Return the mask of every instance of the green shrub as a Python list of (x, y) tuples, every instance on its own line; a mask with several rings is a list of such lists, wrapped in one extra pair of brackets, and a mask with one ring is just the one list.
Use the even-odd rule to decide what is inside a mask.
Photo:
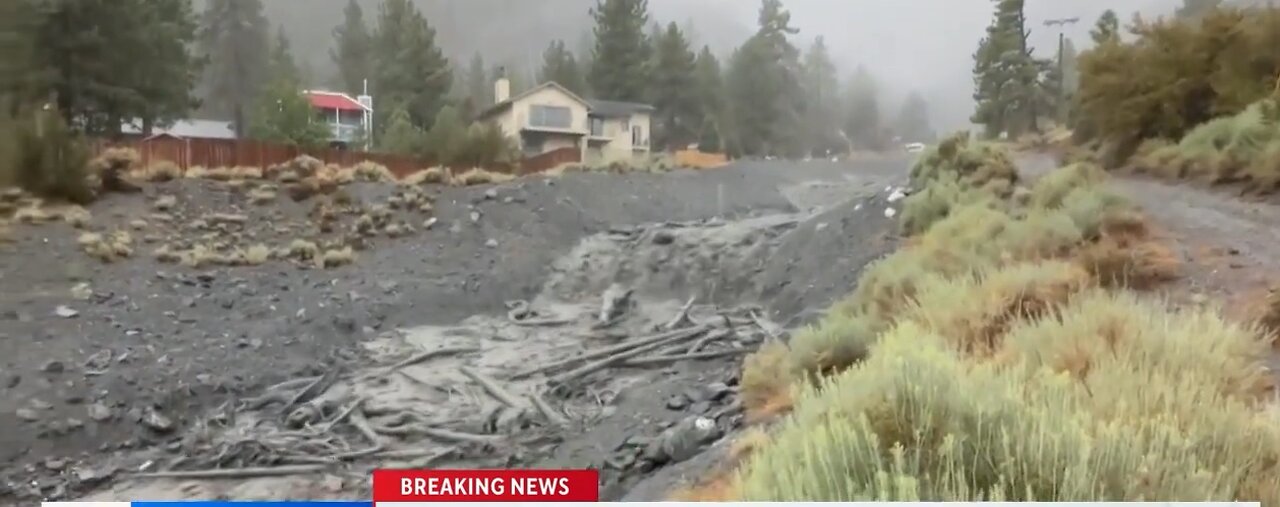
[(1018, 182), (1018, 176), (1016, 167), (1006, 149), (996, 144), (972, 141), (968, 132), (962, 131), (943, 140), (937, 145), (926, 150), (911, 170), (910, 177), (913, 184), (917, 186), (924, 186), (937, 179), (945, 177), (949, 174), (973, 187), (981, 187), (994, 180), (1004, 180), (1010, 184)]
[(31, 111), (15, 116), (0, 117), (0, 169), (0, 186), (18, 186), (32, 193), (49, 199), (62, 200), (83, 204), (93, 200), (94, 194), (88, 169), (88, 148), (84, 140), (64, 123), (60, 115), (50, 111)]
[(1053, 209), (1060, 208), (1066, 196), (1072, 191), (1081, 187), (1087, 187), (1104, 183), (1108, 177), (1105, 171), (1098, 165), (1089, 163), (1076, 163), (1050, 172), (1039, 179), (1031, 189), (1031, 205), (1038, 208)]
[(1016, 323), (1003, 337), (1002, 350), (988, 361), (975, 361), (957, 352), (948, 330), (932, 329), (910, 320), (902, 323), (881, 338), (868, 360), (819, 386), (802, 390), (794, 412), (769, 444), (750, 456), (735, 482), (741, 501), (1012, 501), (1261, 500), (1264, 505), (1280, 501), (1280, 483), (1274, 480), (1280, 458), (1280, 435), (1271, 419), (1256, 409), (1257, 389), (1265, 377), (1266, 344), (1257, 332), (1230, 324), (1215, 314), (1200, 311), (1171, 313), (1159, 302), (1143, 302), (1131, 296), (1091, 292), (1075, 297), (1062, 311)]
[(954, 173), (946, 173), (931, 182), (922, 190), (914, 193), (904, 200), (902, 216), (900, 221), (903, 232), (910, 235), (920, 234), (929, 229), (934, 223), (947, 217), (957, 207), (991, 200), (994, 196), (982, 190), (975, 189), (961, 182)]

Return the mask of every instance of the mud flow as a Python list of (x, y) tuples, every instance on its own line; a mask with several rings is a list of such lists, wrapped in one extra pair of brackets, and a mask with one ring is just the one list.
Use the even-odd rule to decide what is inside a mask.
[(537, 293), (444, 325), (408, 327), (386, 331), (361, 344), (363, 359), (352, 366), (288, 380), (210, 412), (165, 446), (109, 465), (113, 485), (88, 499), (143, 498), (358, 498), (368, 494), (368, 470), (392, 467), (579, 467), (601, 469), (606, 499), (622, 499), (642, 480), (659, 480), (667, 490), (679, 479), (661, 476), (732, 434), (743, 423), (736, 382), (742, 358), (770, 340), (788, 340), (788, 329), (808, 321), (847, 287), (862, 266), (893, 246), (884, 210), (894, 205), (874, 191), (849, 201), (848, 185), (800, 185), (783, 192), (799, 205), (792, 212), (615, 227), (586, 237), (548, 265)]

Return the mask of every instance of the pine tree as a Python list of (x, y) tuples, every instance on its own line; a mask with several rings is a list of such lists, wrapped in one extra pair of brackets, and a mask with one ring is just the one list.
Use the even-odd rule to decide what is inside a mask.
[(384, 0), (380, 7), (378, 27), (373, 36), (374, 60), (374, 73), (371, 88), (380, 105), (375, 110), (380, 119), (374, 124), (390, 126), (389, 113), (401, 108), (407, 112), (412, 123), (420, 128), (429, 127), (435, 116), (445, 104), (453, 80), (449, 62), (435, 42), (435, 31), (409, 0)]
[(1091, 31), (1090, 34), (1093, 41), (1097, 46), (1108, 42), (1114, 42), (1119, 40), (1120, 27), (1118, 18), (1114, 10), (1107, 9), (1100, 17)]
[(275, 40), (272, 45), (268, 63), (268, 74), (270, 82), (287, 81), (296, 84), (301, 84), (301, 73), (295, 61), (289, 40), (282, 26), (277, 29)]
[(38, 7), (37, 0), (15, 0), (11, 1), (0, 1), (0, 118), (4, 118), (19, 104), (36, 100), (44, 78), (44, 69), (37, 63), (35, 51), (38, 33), (44, 14)]
[(195, 27), (188, 0), (159, 0), (152, 2), (141, 0), (82, 0), (73, 2), (40, 2), (15, 4), (16, 9), (36, 8), (33, 19), (16, 21), (20, 25), (26, 23), (29, 53), (27, 78), (23, 84), (32, 93), (46, 97), (48, 92), (54, 92), (66, 123), (94, 133), (118, 134), (124, 121), (140, 118), (149, 123), (169, 121), (184, 116), (194, 103), (191, 90), (200, 61), (191, 55), (188, 46), (194, 38)]
[(660, 149), (682, 149), (695, 141), (702, 115), (699, 109), (699, 97), (695, 72), (696, 56), (691, 50), (685, 36), (676, 23), (672, 22), (655, 42), (656, 59), (651, 78), (650, 99), (655, 108), (653, 127), (654, 146)]
[(790, 26), (790, 13), (783, 8), (780, 0), (762, 0), (758, 31), (736, 50), (730, 61), (727, 90), (730, 103), (730, 115), (735, 128), (729, 142), (730, 151), (736, 154), (754, 155), (797, 156), (803, 151), (803, 138), (799, 132), (803, 105), (803, 95), (799, 82), (799, 52), (787, 37), (799, 32)]
[(638, 102), (645, 100), (646, 84), (651, 51), (645, 32), (649, 19), (647, 0), (597, 0), (597, 5), (590, 11), (595, 23), (594, 34), (595, 44), (592, 54), (592, 63), (588, 76), (589, 86), (597, 97), (606, 99)]
[(458, 149), (465, 141), (467, 133), (467, 127), (456, 109), (451, 106), (445, 105), (434, 120), (431, 129), (425, 133), (423, 141), (423, 149), (427, 155), (433, 158), (436, 164), (451, 168), (457, 161)]
[(832, 61), (823, 37), (818, 36), (805, 54), (803, 66), (803, 83), (805, 94), (808, 98), (804, 123), (807, 143), (806, 153), (811, 155), (826, 156), (830, 153), (842, 151), (845, 147), (838, 134), (840, 130), (838, 112), (840, 107), (839, 82), (835, 65)]
[(859, 66), (848, 85), (845, 101), (846, 106), (843, 127), (843, 131), (853, 148), (861, 150), (879, 150), (884, 148), (885, 140), (882, 135), (883, 121), (881, 117), (879, 91), (874, 78), (865, 67)]
[(975, 98), (977, 105), (972, 121), (986, 126), (988, 136), (1004, 134), (1016, 136), (1025, 131), (1037, 131), (1040, 116), (1051, 111), (1051, 104), (1042, 82), (1045, 74), (1053, 67), (1049, 62), (1033, 58), (1027, 40), (1029, 33), (1026, 28), (1023, 0), (998, 0), (994, 19), (974, 56)]
[(584, 76), (573, 53), (568, 50), (562, 40), (554, 40), (544, 52), (543, 57), (543, 64), (538, 76), (539, 82), (555, 82), (575, 93), (580, 95), (585, 93), (586, 84)]
[(917, 92), (912, 91), (906, 98), (896, 120), (894, 129), (897, 135), (901, 137), (904, 142), (916, 142), (929, 143), (935, 140), (936, 135), (930, 125), (928, 109), (928, 105), (924, 98)]
[(381, 136), (377, 138), (379, 150), (386, 153), (405, 155), (417, 155), (422, 151), (424, 142), (424, 132), (414, 124), (408, 110), (402, 107), (396, 107), (388, 116), (388, 121)]
[(350, 0), (344, 10), (344, 22), (333, 30), (335, 48), (330, 50), (330, 57), (338, 71), (338, 77), (342, 90), (350, 94), (363, 94), (365, 81), (373, 77), (373, 59), (371, 35), (364, 19), (363, 11), (357, 0)]
[(315, 120), (315, 113), (310, 102), (302, 92), (297, 81), (282, 74), (271, 81), (257, 101), (249, 136), (256, 139), (294, 145), (309, 148), (323, 146), (330, 137), (330, 131), (324, 123)]
[(209, 0), (202, 22), (199, 39), (201, 47), (209, 62), (205, 72), (205, 91), (204, 104), (208, 112), (217, 117), (232, 119), (238, 137), (243, 137), (249, 125), (250, 109), (268, 80), (268, 56), (264, 48), (269, 47), (269, 25), (263, 14), (261, 0)]
[(699, 149), (705, 152), (720, 152), (724, 150), (723, 139), (727, 136), (722, 132), (728, 125), (726, 117), (726, 104), (723, 97), (725, 92), (721, 66), (719, 61), (708, 46), (703, 46), (695, 61), (695, 86), (698, 97), (698, 111), (702, 113), (700, 121), (698, 138)]

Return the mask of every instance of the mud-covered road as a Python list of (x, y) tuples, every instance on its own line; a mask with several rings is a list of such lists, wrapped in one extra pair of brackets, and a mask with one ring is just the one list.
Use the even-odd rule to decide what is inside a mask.
[[(361, 470), (399, 455), (446, 465), (604, 468), (608, 498), (621, 498), (639, 480), (665, 473), (647, 496), (675, 482), (669, 457), (653, 457), (655, 439), (695, 417), (708, 418), (722, 435), (740, 423), (734, 405), (737, 366), (742, 353), (809, 319), (850, 289), (862, 266), (893, 248), (896, 240), (887, 186), (904, 183), (909, 159), (839, 163), (743, 162), (727, 169), (656, 174), (571, 174), (472, 188), (426, 187), (436, 202), (432, 226), (400, 238), (379, 238), (353, 265), (321, 271), (275, 261), (255, 267), (193, 269), (154, 261), (146, 244), (128, 260), (104, 265), (76, 249), (76, 232), (63, 224), (16, 227), (17, 243), (0, 247), (0, 437), (0, 504), (40, 498), (359, 497), (367, 485)], [(232, 209), (251, 218), (240, 235), (285, 242), (291, 221), (305, 222), (308, 206), (285, 199), (266, 207), (246, 206), (241, 195), (213, 182), (183, 181), (148, 186), (148, 196), (112, 196), (90, 208), (95, 229), (153, 219), (150, 196), (173, 195), (188, 218)], [(669, 327), (691, 297), (690, 318), (674, 328), (723, 327), (655, 352), (662, 355), (628, 360), (573, 378), (572, 389), (544, 392), (548, 379), (570, 366), (513, 379), (512, 373), (639, 340)], [(330, 454), (319, 472), (278, 479), (214, 480), (129, 480), (133, 472), (275, 464), (286, 446), (289, 459)], [(379, 460), (350, 459), (360, 432), (348, 413), (368, 413), (385, 431), (405, 433), (390, 420), (409, 413), (437, 433), (378, 453)], [(345, 412), (316, 414), (331, 432), (285, 443), (264, 431), (304, 403), (328, 396)], [(634, 291), (625, 316), (602, 331), (597, 323), (601, 299), (613, 287)], [(385, 200), (393, 185), (357, 184), (347, 190), (363, 201)], [(267, 387), (290, 381), (292, 400), (257, 408)], [(420, 352), (441, 349), (458, 352), (396, 369), (388, 366)], [(477, 379), (495, 380), (520, 400), (504, 403)], [(533, 418), (545, 405), (563, 419), (564, 427)], [(515, 322), (528, 316), (556, 321), (546, 326)], [(682, 351), (709, 356), (667, 361)]]

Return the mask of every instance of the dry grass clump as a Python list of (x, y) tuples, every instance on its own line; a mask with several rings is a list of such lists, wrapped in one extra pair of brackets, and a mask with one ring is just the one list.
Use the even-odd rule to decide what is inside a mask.
[(112, 147), (103, 151), (89, 162), (89, 168), (91, 172), (99, 174), (106, 172), (127, 173), (135, 171), (138, 167), (141, 161), (141, 156), (135, 149), (124, 147)]
[(1256, 407), (1258, 389), (1263, 385), (1265, 344), (1256, 333), (1203, 311), (1170, 313), (1161, 304), (1115, 294), (1086, 291), (1057, 312), (1040, 319), (1017, 321), (1004, 336), (998, 360), (978, 361), (953, 349), (953, 340), (916, 322), (905, 322), (885, 334), (868, 360), (819, 386), (802, 390), (795, 412), (767, 446), (755, 452), (733, 482), (733, 499), (751, 501), (985, 500), (1020, 501), (1147, 500), (1280, 500), (1280, 484), (1273, 480), (1280, 457), (1280, 432)]
[(50, 213), (46, 212), (40, 203), (29, 203), (31, 204), (19, 207), (14, 212), (12, 218), (15, 223), (35, 225), (46, 223), (54, 218)]
[(996, 180), (1002, 180), (1011, 186), (1019, 180), (1016, 167), (1006, 149), (995, 144), (972, 141), (968, 132), (959, 132), (927, 150), (912, 168), (910, 175), (912, 183), (921, 186), (948, 173), (952, 173), (967, 184), (974, 187), (982, 187)]
[(145, 181), (156, 182), (167, 182), (182, 178), (184, 174), (181, 168), (176, 164), (171, 161), (165, 160), (159, 160), (142, 169), (139, 178)]
[(81, 206), (76, 205), (72, 205), (62, 209), (59, 213), (63, 221), (72, 227), (78, 229), (83, 229), (89, 226), (92, 219), (92, 215), (88, 210)]
[(471, 186), (505, 182), (513, 180), (515, 177), (510, 174), (489, 171), (481, 168), (472, 168), (453, 178), (452, 183), (457, 186)]
[(748, 421), (753, 422), (762, 422), (789, 411), (793, 405), (792, 389), (794, 370), (788, 346), (780, 342), (770, 342), (745, 358), (740, 386), (741, 397)]
[(368, 182), (393, 182), (397, 180), (394, 175), (386, 166), (370, 161), (363, 161), (354, 166), (354, 175), (356, 180)]
[(90, 256), (107, 263), (132, 256), (132, 236), (126, 231), (116, 231), (107, 235), (89, 232), (83, 233), (78, 237), (77, 242), (81, 249)]
[(431, 167), (413, 173), (405, 177), (401, 182), (405, 184), (414, 186), (428, 184), (447, 184), (452, 178), (448, 170), (442, 167)]
[(334, 268), (351, 264), (355, 261), (356, 255), (352, 247), (348, 246), (338, 249), (327, 249), (317, 260), (317, 267), (326, 268)]
[(252, 189), (248, 195), (250, 202), (256, 205), (267, 205), (275, 202), (277, 198), (277, 194), (273, 186), (263, 185)]

